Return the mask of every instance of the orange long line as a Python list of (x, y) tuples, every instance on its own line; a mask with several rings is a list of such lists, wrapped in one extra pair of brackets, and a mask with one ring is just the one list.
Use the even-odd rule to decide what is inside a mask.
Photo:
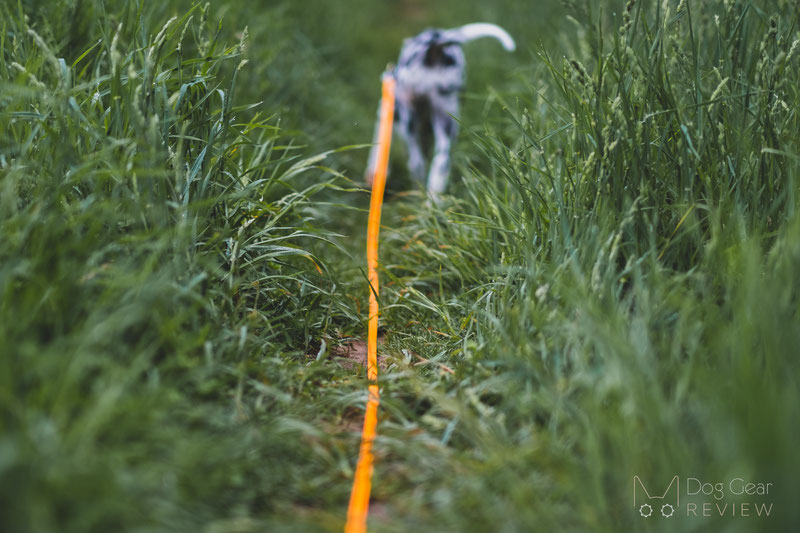
[(345, 533), (366, 533), (373, 466), (372, 445), (376, 435), (377, 415), (379, 400), (377, 354), (377, 341), (379, 308), (377, 299), (379, 284), (377, 269), (378, 263), (378, 239), (383, 198), (390, 150), (395, 97), (395, 81), (391, 74), (387, 72), (382, 77), (382, 96), (379, 129), (377, 163), (372, 187), (368, 222), (367, 241), (368, 280), (370, 285), (367, 356), (368, 396), (358, 462), (354, 478), (348, 510)]

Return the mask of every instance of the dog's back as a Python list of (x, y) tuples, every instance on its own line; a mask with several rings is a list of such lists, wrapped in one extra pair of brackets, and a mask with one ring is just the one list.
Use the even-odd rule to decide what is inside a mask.
[(410, 93), (414, 95), (426, 94), (432, 91), (457, 91), (463, 87), (464, 77), (465, 57), (460, 44), (447, 39), (445, 33), (440, 30), (427, 30), (416, 36), (405, 40), (395, 70), (398, 90)]

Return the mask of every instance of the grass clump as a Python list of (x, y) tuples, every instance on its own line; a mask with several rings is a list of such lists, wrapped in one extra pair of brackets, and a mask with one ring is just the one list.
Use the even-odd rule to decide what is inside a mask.
[[(347, 304), (336, 300), (337, 286), (314, 251), (327, 246), (328, 232), (308, 224), (309, 198), (335, 182), (331, 174), (316, 168), (325, 155), (309, 157), (294, 147), (272, 118), (234, 101), (247, 40), (246, 30), (237, 44), (225, 44), (201, 7), (154, 27), (126, 2), (120, 24), (96, 28), (86, 49), (60, 46), (21, 9), (2, 8), (3, 28), (0, 103), (0, 179), (2, 185), (0, 346), (0, 435), (0, 495), (3, 531), (70, 531), (226, 529), (226, 520), (244, 527), (277, 527), (299, 502), (315, 499), (315, 483), (344, 475), (335, 454), (318, 443), (310, 456), (298, 442), (325, 442), (327, 437), (311, 424), (315, 394), (304, 373), (306, 356), (350, 318)], [(305, 173), (315, 173), (317, 184), (303, 183)]]
[[(410, 345), (435, 364), (428, 378), (415, 389), (426, 405), (423, 419), (407, 414), (406, 425), (418, 419), (447, 446), (441, 475), (431, 474), (406, 514), (432, 513), (425, 518), (453, 531), (560, 529), (616, 531), (621, 529), (766, 531), (798, 524), (789, 495), (797, 490), (798, 463), (790, 444), (798, 437), (791, 421), (797, 417), (798, 284), (796, 199), (800, 146), (796, 65), (797, 13), (779, 2), (762, 11), (747, 3), (654, 5), (630, 1), (623, 7), (621, 25), (608, 30), (586, 6), (571, 13), (580, 38), (571, 56), (557, 62), (546, 49), (537, 54), (549, 82), (509, 103), (506, 129), (488, 129), (473, 136), (473, 142), (492, 167), (474, 164), (464, 170), (461, 194), (439, 210), (421, 214), (410, 206), (390, 240), (403, 252), (388, 259), (386, 269), (395, 275), (390, 314), (407, 333), (397, 335), (397, 347)], [(688, 517), (643, 522), (631, 500), (632, 476), (669, 481), (674, 476), (730, 481), (739, 471), (769, 479), (782, 489), (771, 498), (777, 516), (759, 523), (730, 516)]]

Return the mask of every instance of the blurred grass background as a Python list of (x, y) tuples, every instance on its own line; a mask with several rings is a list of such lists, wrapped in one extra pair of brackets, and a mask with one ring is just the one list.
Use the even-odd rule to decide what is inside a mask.
[[(151, 3), (117, 0), (19, 1), (0, 8), (0, 531), (338, 531), (342, 528), (355, 460), (365, 393), (364, 370), (340, 364), (334, 346), (363, 334), (366, 315), (362, 249), (367, 194), (359, 183), (372, 131), (380, 71), (396, 57), (402, 39), (427, 27), (496, 21), (518, 40), (514, 55), (487, 40), (467, 45), (468, 80), (449, 196), (438, 206), (429, 206), (404, 176), (403, 147), (396, 145), (381, 244), (385, 371), (371, 520), (374, 531), (794, 531), (800, 523), (795, 494), (800, 494), (798, 354), (800, 350), (800, 221), (796, 212), (800, 158), (798, 1), (541, 2), (406, 1)], [(725, 482), (735, 477), (774, 484), (772, 517), (641, 518), (631, 501), (633, 475), (664, 486), (675, 475)]]

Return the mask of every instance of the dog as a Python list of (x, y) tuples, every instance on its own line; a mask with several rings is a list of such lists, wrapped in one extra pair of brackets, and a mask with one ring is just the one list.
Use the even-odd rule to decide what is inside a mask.
[[(515, 51), (516, 45), (511, 36), (497, 25), (486, 23), (474, 23), (451, 29), (429, 29), (412, 38), (405, 39), (393, 74), (396, 81), (395, 98), (395, 129), (407, 146), (409, 174), (426, 187), (430, 196), (435, 199), (445, 190), (450, 168), (450, 149), (458, 133), (459, 95), (464, 86), (465, 70), (465, 59), (462, 47), (463, 43), (484, 37), (492, 37), (498, 40), (507, 51)], [(365, 177), (367, 184), (371, 185), (377, 158), (377, 141), (378, 127), (376, 123), (375, 134)], [(432, 157), (429, 168), (426, 162), (426, 156)]]

